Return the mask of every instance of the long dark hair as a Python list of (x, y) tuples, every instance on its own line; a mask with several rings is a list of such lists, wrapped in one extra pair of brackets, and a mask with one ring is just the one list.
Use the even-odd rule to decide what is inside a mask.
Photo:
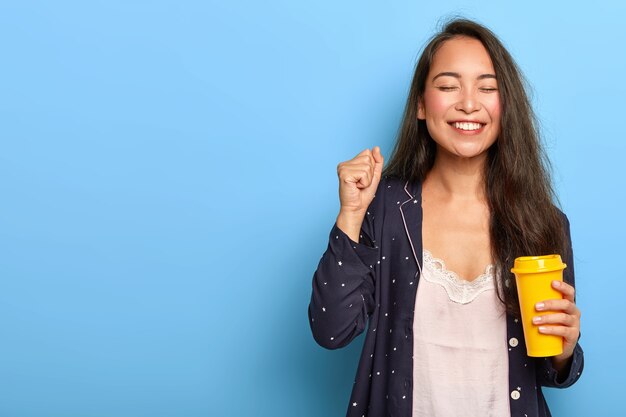
[(436, 146), (428, 131), (424, 120), (417, 120), (418, 103), (424, 93), (426, 81), (434, 55), (443, 42), (460, 36), (474, 38), (480, 41), (490, 55), (496, 74), (502, 108), (501, 115), (501, 131), (496, 141), (489, 149), (484, 175), (484, 181), (490, 212), (491, 253), (495, 263), (499, 299), (505, 304), (507, 312), (519, 318), (520, 310), (515, 280), (510, 270), (516, 257), (557, 253), (563, 256), (566, 245), (563, 219), (554, 202), (558, 201), (551, 184), (550, 164), (542, 148), (537, 120), (528, 98), (525, 79), (511, 56), (493, 32), (476, 22), (462, 18), (456, 18), (445, 24), (443, 28), (430, 39), (417, 63), (397, 141), (382, 175), (393, 176), (414, 182), (423, 182), (435, 162)]

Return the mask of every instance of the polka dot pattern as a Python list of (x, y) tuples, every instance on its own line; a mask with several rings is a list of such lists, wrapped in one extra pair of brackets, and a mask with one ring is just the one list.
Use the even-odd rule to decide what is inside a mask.
[[(422, 247), (421, 236), (421, 184), (403, 181), (393, 177), (383, 177), (364, 218), (358, 242), (352, 241), (335, 223), (330, 233), (327, 247), (313, 276), (312, 291), (308, 312), (312, 334), (318, 344), (328, 349), (342, 348), (367, 329), (347, 412), (348, 417), (388, 415), (411, 416), (413, 387), (412, 368), (414, 305), (420, 277)], [(535, 358), (527, 356), (521, 320), (507, 314), (507, 338), (501, 342), (507, 349), (509, 361), (509, 396), (511, 416), (548, 416), (548, 407), (541, 392), (542, 387), (566, 388), (575, 383), (581, 376), (584, 364), (584, 353), (577, 343), (569, 369), (557, 372), (549, 358)], [(572, 251), (564, 255), (564, 262), (568, 265), (564, 280), (574, 286)]]

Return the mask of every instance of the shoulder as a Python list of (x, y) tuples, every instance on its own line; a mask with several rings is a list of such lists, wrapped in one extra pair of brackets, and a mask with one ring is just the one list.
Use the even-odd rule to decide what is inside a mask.
[(407, 182), (396, 176), (386, 175), (382, 176), (377, 188), (375, 195), (374, 200), (378, 200), (379, 204), (384, 204), (383, 200), (384, 201), (390, 201), (399, 198), (405, 194), (405, 186)]
[(562, 209), (555, 205), (554, 206), (554, 207), (557, 213), (561, 219), (563, 223), (564, 226), (569, 227), (570, 225), (569, 219)]
[(393, 209), (411, 199), (416, 195), (417, 186), (402, 178), (390, 175), (384, 175), (381, 179), (378, 185), (372, 202), (371, 203), (368, 211), (381, 214)]
[(391, 189), (398, 189), (403, 190), (407, 182), (401, 178), (394, 175), (386, 175), (382, 176), (378, 187), (378, 191), (385, 191)]

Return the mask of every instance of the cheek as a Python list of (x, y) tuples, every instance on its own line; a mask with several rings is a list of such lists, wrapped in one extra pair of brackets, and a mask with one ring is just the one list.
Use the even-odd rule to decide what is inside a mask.
[(499, 97), (496, 98), (486, 103), (485, 104), (491, 117), (493, 123), (499, 124), (501, 116), (501, 106)]
[(424, 102), (426, 111), (426, 115), (440, 115), (446, 112), (447, 110), (453, 103), (449, 96), (433, 93), (431, 89), (425, 93), (424, 98)]

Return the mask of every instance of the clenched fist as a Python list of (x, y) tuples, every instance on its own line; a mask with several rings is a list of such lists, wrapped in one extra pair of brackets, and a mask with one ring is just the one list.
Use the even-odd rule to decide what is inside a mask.
[(372, 150), (366, 149), (350, 160), (339, 163), (337, 169), (339, 181), (340, 213), (337, 220), (338, 227), (351, 237), (354, 241), (358, 242), (359, 229), (368, 207), (373, 199), (381, 178), (384, 160), (379, 147), (375, 146)]

